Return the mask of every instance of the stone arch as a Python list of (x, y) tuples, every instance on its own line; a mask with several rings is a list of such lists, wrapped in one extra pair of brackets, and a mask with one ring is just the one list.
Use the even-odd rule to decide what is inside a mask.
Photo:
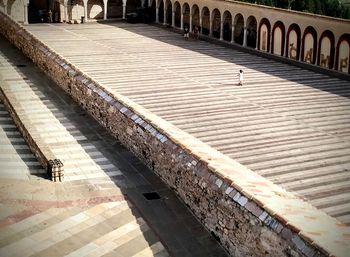
[(338, 70), (342, 72), (345, 72), (350, 73), (350, 34), (343, 34), (339, 39), (337, 44), (336, 53), (336, 70)]
[(236, 15), (234, 21), (235, 30), (234, 31), (234, 42), (239, 44), (242, 45), (243, 45), (244, 29), (244, 20), (243, 15), (239, 13), (239, 14)]
[(300, 54), (301, 36), (301, 32), (300, 27), (296, 24), (294, 23), (290, 25), (287, 34), (287, 38), (286, 42), (287, 50), (285, 56), (291, 59), (298, 60), (299, 60)]
[(255, 17), (253, 16), (249, 16), (246, 23), (247, 30), (246, 37), (247, 46), (252, 48), (256, 48), (257, 29), (257, 21)]
[(270, 46), (270, 36), (271, 26), (269, 20), (265, 18), (264, 18), (260, 21), (259, 25), (258, 36), (258, 50), (269, 52)]
[(164, 23), (164, 10), (165, 6), (164, 4), (164, 0), (160, 0), (158, 3), (158, 9), (159, 7), (158, 15), (159, 17), (158, 18), (160, 23)]
[(315, 64), (316, 60), (317, 52), (317, 33), (315, 29), (310, 26), (305, 29), (305, 30), (303, 34), (302, 41), (301, 57), (299, 58), (303, 61), (308, 63)]
[(135, 12), (137, 8), (141, 7), (142, 5), (142, 4), (141, 0), (127, 0), (126, 3), (126, 13), (128, 13)]
[(221, 22), (221, 15), (220, 11), (216, 8), (212, 11), (212, 36), (216, 38), (220, 38)]
[(210, 29), (210, 12), (208, 7), (203, 7), (201, 14), (202, 18), (202, 34), (207, 35), (209, 35)]
[(335, 40), (334, 35), (331, 31), (327, 30), (321, 34), (318, 45), (318, 58), (317, 65), (327, 68), (332, 69), (333, 67), (334, 60), (335, 44)]
[(226, 10), (223, 14), (223, 40), (227, 41), (231, 41), (232, 37), (232, 17), (231, 12)]
[(174, 4), (174, 9), (175, 21), (175, 25), (174, 23), (175, 27), (176, 27), (180, 28), (181, 26), (181, 6), (179, 2), (177, 0)]
[(107, 18), (122, 18), (123, 16), (123, 1), (121, 0), (108, 0), (107, 7)]
[(192, 13), (192, 22), (193, 26), (198, 26), (196, 27), (200, 28), (200, 18), (199, 9), (198, 5), (194, 4), (192, 7), (191, 11)]
[(271, 53), (282, 56), (284, 55), (285, 41), (285, 27), (283, 23), (284, 22), (278, 21), (274, 24), (272, 31), (272, 32)]
[(184, 26), (186, 24), (189, 28), (190, 20), (190, 7), (188, 3), (184, 3), (182, 8), (183, 18), (183, 22)]

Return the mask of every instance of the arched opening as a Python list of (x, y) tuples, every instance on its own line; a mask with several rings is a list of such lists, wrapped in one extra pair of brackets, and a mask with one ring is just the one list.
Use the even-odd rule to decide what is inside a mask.
[(242, 14), (237, 14), (235, 17), (235, 23), (234, 21), (235, 26), (234, 35), (234, 42), (238, 44), (243, 45), (244, 31), (244, 20)]
[(200, 28), (200, 23), (199, 8), (197, 5), (193, 5), (192, 8), (192, 21), (193, 27), (196, 26), (199, 28)]
[(159, 4), (159, 9), (158, 13), (159, 17), (159, 21), (160, 23), (164, 23), (164, 2), (165, 1), (161, 0)]
[[(47, 22), (47, 14), (48, 8), (47, 1), (43, 0), (31, 0), (29, 1), (28, 10), (28, 19), (29, 23)], [(7, 8), (6, 13), (11, 16), (12, 10), (12, 6), (14, 2), (14, 0), (10, 1), (6, 0), (4, 1), (7, 1)]]
[(300, 36), (301, 38), (301, 33), (300, 29), (298, 25), (294, 23), (295, 24), (290, 25), (287, 35), (287, 45), (286, 43), (287, 49), (286, 54), (285, 56), (291, 59), (298, 60), (299, 60), (300, 54), (300, 45), (301, 41)]
[(181, 26), (181, 7), (179, 3), (180, 2), (175, 2), (174, 6), (175, 14), (175, 27), (176, 27), (180, 28)]
[(339, 39), (337, 46), (336, 66), (336, 69), (342, 72), (350, 73), (350, 34), (343, 34)]
[(305, 29), (302, 40), (301, 60), (308, 63), (315, 64), (316, 60), (317, 52), (317, 33), (315, 29), (310, 26)]
[(171, 4), (170, 0), (167, 0), (166, 3), (167, 8), (166, 9), (166, 24), (172, 24), (172, 2)]
[(256, 48), (257, 30), (257, 22), (255, 18), (256, 17), (250, 16), (247, 20), (247, 39), (247, 46), (252, 48)]
[(183, 6), (183, 21), (184, 27), (186, 24), (189, 28), (190, 22), (190, 8), (188, 4), (186, 2)]
[(212, 36), (215, 38), (220, 38), (221, 22), (221, 15), (219, 10), (215, 8), (212, 13)]
[(271, 26), (269, 20), (268, 20), (265, 18), (263, 18), (260, 22), (259, 26), (258, 39), (258, 50), (269, 52), (270, 46), (270, 34)]
[(280, 21), (277, 21), (274, 25), (272, 32), (271, 52), (271, 53), (282, 56), (284, 55), (285, 36), (285, 28), (284, 24)]
[[(157, 1), (153, 0), (151, 3), (150, 7), (149, 7), (148, 12), (150, 16), (150, 20), (148, 21), (152, 22), (156, 21), (156, 2)], [(148, 6), (149, 5), (145, 5), (145, 6), (145, 8), (147, 8), (146, 6)]]
[(104, 13), (103, 15), (104, 10), (104, 6), (103, 0), (88, 0), (87, 5), (88, 18), (91, 19), (103, 19)]
[(224, 19), (223, 26), (223, 39), (226, 41), (231, 41), (232, 35), (232, 16), (230, 12), (229, 11), (225, 11), (223, 14), (223, 21)]
[(208, 7), (204, 7), (202, 10), (202, 34), (207, 35), (209, 35), (210, 29), (210, 13)]
[(333, 68), (334, 59), (335, 45), (335, 41), (334, 34), (330, 31), (328, 30), (323, 32), (319, 40), (318, 56), (318, 60), (317, 63), (319, 66), (331, 69)]
[(122, 18), (123, 16), (123, 1), (121, 0), (108, 0), (107, 7), (107, 18)]
[[(80, 19), (81, 16), (85, 16), (84, 11), (84, 4), (83, 0), (74, 0), (73, 5), (68, 6), (67, 13), (68, 11), (68, 20), (76, 20)], [(86, 15), (87, 15), (86, 20), (89, 16), (88, 15), (89, 11)]]
[(127, 15), (129, 13), (135, 12), (138, 7), (139, 9), (142, 5), (141, 0), (127, 0), (126, 3), (126, 11)]
[[(49, 10), (51, 10), (52, 16), (52, 22), (58, 22), (60, 21), (59, 16), (60, 18), (60, 6), (59, 2), (54, 1), (42, 0), (31, 0), (29, 1), (28, 10), (28, 22), (31, 23), (36, 23), (49, 22)], [(16, 8), (15, 4), (16, 0), (7, 0), (7, 4), (5, 12), (6, 13), (11, 16), (15, 10), (14, 9)], [(5, 9), (5, 4), (4, 7)]]

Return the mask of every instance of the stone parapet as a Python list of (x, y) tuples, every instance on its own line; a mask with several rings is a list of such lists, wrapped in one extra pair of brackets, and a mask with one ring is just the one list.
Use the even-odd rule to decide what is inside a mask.
[(7, 85), (6, 80), (0, 75), (0, 97), (14, 122), (21, 133), (24, 139), (28, 145), (30, 149), (35, 156), (43, 167), (47, 170), (48, 174), (53, 181), (63, 181), (63, 165), (60, 161), (56, 159), (54, 154), (41, 138), (40, 135), (40, 131), (37, 131), (26, 114), (21, 111), (21, 103), (17, 100), (15, 95), (11, 91), (11, 87)]
[(160, 176), (182, 199), (199, 219), (233, 256), (336, 256), (347, 256), (350, 251), (349, 239), (350, 235), (349, 228), (300, 199), (200, 141), (184, 132), (121, 95), (108, 92), (104, 87), (82, 72), (52, 50), (7, 16), (0, 13), (0, 32), (6, 37), (45, 72), (92, 116), (122, 143), (132, 151)]

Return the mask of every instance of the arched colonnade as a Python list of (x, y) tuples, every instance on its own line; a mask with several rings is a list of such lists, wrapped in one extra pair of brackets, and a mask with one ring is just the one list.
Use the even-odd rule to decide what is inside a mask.
[[(69, 20), (73, 15), (79, 19), (81, 15), (87, 19), (125, 18), (127, 13), (133, 12), (139, 7), (148, 7), (152, 9), (153, 17), (155, 22), (181, 29), (187, 24), (191, 32), (196, 25), (201, 34), (221, 40), (277, 55), (330, 69), (334, 69), (346, 73), (350, 73), (350, 34), (345, 28), (341, 34), (333, 24), (350, 25), (350, 21), (341, 21), (337, 19), (319, 16), (315, 19), (312, 15), (258, 6), (251, 4), (235, 3), (223, 1), (177, 0), (57, 0), (61, 6), (61, 19)], [(317, 22), (322, 22), (329, 20), (330, 27), (317, 26)], [(268, 14), (274, 12), (273, 16)]]

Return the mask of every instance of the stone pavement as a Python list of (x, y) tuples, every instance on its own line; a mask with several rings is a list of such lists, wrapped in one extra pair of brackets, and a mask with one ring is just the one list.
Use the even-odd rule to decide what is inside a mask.
[(8, 90), (21, 104), (23, 113), (41, 132), (42, 139), (65, 164), (65, 183), (54, 183), (46, 179), (45, 173), (29, 150), (1, 102), (0, 107), (0, 256), (129, 256), (227, 256), (223, 249), (192, 215), (163, 182), (149, 170), (134, 156), (109, 135), (49, 79), (21, 54), (1, 38), (0, 74), (8, 82), (1, 85), (4, 90)]
[[(159, 28), (141, 24), (109, 23), (101, 23), (73, 25), (32, 25), (25, 27), (33, 34), (81, 70), (113, 92), (122, 94), (168, 121), (286, 189), (299, 195), (345, 224), (350, 224), (350, 140), (350, 82), (339, 79), (219, 46), (200, 41), (185, 41), (179, 35)], [(239, 68), (244, 70), (246, 79), (244, 87), (237, 87)]]

